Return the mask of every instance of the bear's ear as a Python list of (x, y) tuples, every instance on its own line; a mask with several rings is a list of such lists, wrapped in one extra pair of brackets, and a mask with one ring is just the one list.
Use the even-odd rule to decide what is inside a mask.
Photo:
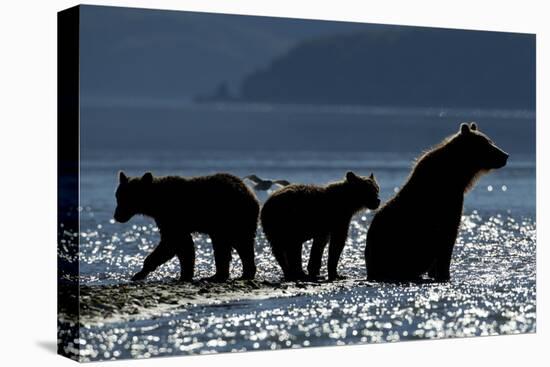
[(470, 132), (470, 126), (466, 123), (461, 123), (460, 128), (460, 133), (465, 134)]
[(475, 131), (479, 130), (478, 129), (477, 124), (474, 122), (473, 121), (470, 125), (470, 130)]
[(124, 184), (128, 183), (129, 180), (125, 173), (123, 171), (119, 171), (119, 182), (120, 184)]
[(141, 181), (144, 183), (149, 184), (153, 182), (153, 176), (151, 172), (147, 172), (142, 176)]
[(369, 177), (371, 180), (375, 180), (375, 177), (373, 173), (371, 172)]
[(353, 182), (358, 180), (359, 178), (356, 174), (350, 171), (349, 170), (346, 174), (346, 180), (349, 182)]

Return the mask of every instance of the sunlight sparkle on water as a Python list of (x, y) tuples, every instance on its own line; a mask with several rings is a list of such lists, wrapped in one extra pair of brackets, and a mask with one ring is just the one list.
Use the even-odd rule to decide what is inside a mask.
[[(536, 308), (535, 269), (535, 222), (526, 218), (514, 218), (504, 215), (485, 216), (474, 211), (462, 218), (461, 230), (455, 248), (451, 267), (452, 281), (446, 284), (421, 284), (399, 285), (370, 283), (365, 280), (364, 247), (370, 214), (359, 214), (350, 225), (348, 242), (338, 268), (346, 280), (330, 283), (280, 283), (281, 272), (272, 257), (271, 250), (260, 229), (257, 238), (256, 261), (258, 268), (257, 280), (253, 282), (233, 281), (227, 284), (214, 285), (202, 282), (183, 284), (175, 282), (179, 274), (179, 265), (176, 259), (164, 264), (144, 284), (128, 283), (129, 276), (141, 268), (143, 260), (159, 241), (158, 229), (152, 224), (129, 226), (96, 226), (81, 233), (81, 260), (93, 269), (96, 264), (101, 271), (81, 275), (81, 317), (87, 326), (81, 329), (80, 357), (84, 360), (93, 360), (220, 352), (236, 350), (275, 349), (336, 344), (372, 343), (414, 339), (506, 334), (535, 331)], [(214, 273), (212, 246), (207, 236), (197, 234), (194, 238), (197, 248), (196, 279), (204, 278)], [(242, 268), (234, 253), (231, 269), (231, 278), (239, 278)], [(305, 268), (311, 243), (305, 243), (303, 257)], [(326, 257), (325, 253), (321, 275), (326, 276)], [(121, 284), (127, 288), (121, 292)]]

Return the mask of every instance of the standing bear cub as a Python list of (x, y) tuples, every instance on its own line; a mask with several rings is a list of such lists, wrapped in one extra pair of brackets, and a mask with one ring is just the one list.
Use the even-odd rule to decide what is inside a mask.
[(159, 229), (161, 238), (160, 242), (153, 252), (146, 257), (142, 270), (133, 276), (132, 280), (141, 280), (161, 265), (177, 255), (181, 268), (181, 281), (191, 281), (194, 275), (195, 249), (191, 233), (196, 232), (209, 235), (213, 244), (216, 272), (212, 280), (217, 281), (224, 281), (228, 279), (232, 247), (236, 250), (242, 262), (243, 268), (242, 279), (253, 279), (256, 272), (254, 253), (255, 236), (259, 212), (259, 204), (255, 196), (239, 178), (229, 174), (216, 174), (207, 176), (188, 178), (175, 176), (155, 177), (150, 173), (146, 173), (141, 177), (130, 178), (120, 171), (119, 176), (119, 185), (116, 191), (117, 206), (114, 215), (115, 220), (122, 223), (129, 221), (136, 214), (148, 216), (154, 219)]
[(479, 131), (475, 123), (468, 124), (462, 123), (457, 133), (447, 138), (440, 144), (419, 157), (407, 181), (400, 191), (379, 210), (374, 217), (368, 230), (365, 255), (368, 279), (380, 281), (417, 281), (427, 272), (429, 276), (437, 281), (448, 281), (450, 277), (450, 262), (462, 215), (464, 194), (473, 186), (480, 175), (489, 171), (505, 166), (509, 155), (499, 148), (485, 135)]
[(350, 220), (355, 213), (364, 208), (375, 209), (379, 206), (380, 201), (378, 197), (379, 187), (372, 173), (369, 178), (357, 176), (352, 172), (347, 172), (345, 180), (330, 184), (325, 187), (293, 184), (274, 192), (265, 203), (261, 212), (261, 221), (264, 232), (271, 245), (273, 253), (283, 271), (285, 279), (291, 281), (307, 279), (302, 267), (302, 246), (305, 241), (313, 239), (313, 243), (308, 266), (308, 277), (317, 278), (320, 270), (322, 255), (326, 244), (330, 240), (328, 259), (328, 274), (330, 281), (340, 278), (337, 272), (337, 265), (346, 241)]

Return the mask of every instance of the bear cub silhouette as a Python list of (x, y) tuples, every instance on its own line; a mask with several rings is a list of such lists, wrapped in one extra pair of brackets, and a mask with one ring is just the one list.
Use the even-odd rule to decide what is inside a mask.
[(475, 123), (468, 124), (462, 123), (457, 133), (448, 137), (441, 143), (418, 158), (407, 181), (398, 193), (378, 210), (372, 221), (367, 234), (365, 253), (366, 266), (369, 280), (384, 281), (417, 281), (427, 272), (430, 277), (439, 282), (450, 281), (450, 262), (462, 215), (464, 195), (473, 186), (480, 175), (489, 171), (505, 166), (509, 155), (503, 151), (488, 137), (479, 131)]
[(158, 226), (161, 238), (160, 242), (153, 252), (146, 257), (142, 270), (133, 276), (132, 280), (141, 280), (161, 265), (177, 255), (181, 268), (181, 281), (191, 281), (194, 274), (195, 248), (191, 233), (196, 232), (209, 235), (213, 245), (216, 272), (211, 281), (224, 281), (228, 280), (232, 247), (236, 250), (242, 262), (243, 268), (242, 279), (253, 279), (256, 272), (254, 253), (255, 236), (259, 212), (259, 204), (255, 196), (239, 177), (223, 173), (206, 176), (187, 178), (177, 176), (155, 177), (149, 172), (140, 177), (127, 177), (124, 172), (119, 172), (119, 185), (116, 191), (117, 206), (114, 215), (115, 220), (122, 223), (129, 221), (134, 215), (139, 214), (153, 218)]
[[(360, 210), (365, 208), (376, 209), (380, 203), (378, 196), (379, 187), (373, 174), (368, 177), (360, 177), (351, 172), (347, 172), (345, 180), (333, 183), (324, 187), (312, 185), (292, 184), (273, 193), (266, 201), (261, 212), (261, 221), (264, 232), (271, 245), (274, 256), (282, 269), (286, 280), (293, 281), (319, 277), (322, 255), (326, 244), (330, 240), (328, 259), (328, 274), (330, 281), (341, 278), (337, 272), (337, 265), (346, 241), (351, 217)], [(313, 238), (313, 242), (308, 267), (308, 277), (302, 269), (302, 247), (304, 242)]]

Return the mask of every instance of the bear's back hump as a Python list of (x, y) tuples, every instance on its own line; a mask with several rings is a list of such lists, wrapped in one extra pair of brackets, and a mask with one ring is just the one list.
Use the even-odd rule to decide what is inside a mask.
[(247, 188), (240, 178), (229, 174), (222, 173), (213, 175), (192, 177), (168, 176), (159, 179), (160, 190), (167, 196), (167, 200), (172, 200), (177, 203), (198, 208), (202, 208), (217, 207), (226, 205), (251, 204), (257, 204), (254, 194)]
[(304, 215), (312, 215), (321, 211), (325, 205), (325, 201), (326, 194), (324, 188), (318, 186), (301, 184), (294, 184), (288, 186), (273, 193), (268, 199), (264, 205), (264, 209), (267, 211), (274, 212), (273, 214), (291, 213), (291, 215), (301, 216)]

